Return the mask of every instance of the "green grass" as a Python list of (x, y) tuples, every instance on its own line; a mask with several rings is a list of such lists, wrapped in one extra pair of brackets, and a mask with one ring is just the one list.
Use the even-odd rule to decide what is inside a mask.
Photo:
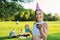
[[(8, 21), (3, 22), (5, 21), (1, 22), (0, 23), (0, 40), (27, 40), (31, 39), (31, 37), (29, 38), (24, 39), (12, 38), (13, 39), (8, 38), (9, 34), (9, 33), (12, 29), (16, 29), (16, 34), (18, 35), (22, 27), (24, 29), (25, 24), (29, 24), (30, 29), (32, 29), (33, 25), (33, 23), (35, 22), (31, 21), (19, 22), (19, 24), (16, 24), (16, 22)], [(56, 22), (52, 21), (47, 22), (48, 24), (48, 35), (47, 40), (60, 40), (60, 21), (54, 21)]]

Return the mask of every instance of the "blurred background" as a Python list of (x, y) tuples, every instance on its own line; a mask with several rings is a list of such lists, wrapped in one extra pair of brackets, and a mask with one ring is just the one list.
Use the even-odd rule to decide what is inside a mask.
[(24, 21), (34, 21), (34, 12), (36, 8), (36, 5), (37, 1), (40, 7), (42, 11), (43, 9), (44, 15), (44, 20), (47, 21), (59, 21), (60, 19), (60, 5), (59, 7), (60, 3), (59, 5), (60, 1), (58, 0), (52, 0), (54, 1), (50, 0), (0, 0), (0, 21), (17, 21), (15, 20)]
[[(25, 24), (29, 24), (30, 28), (31, 30), (34, 23), (35, 18), (34, 20), (34, 18), (36, 6), (37, 1), (39, 5), (41, 10), (44, 12), (44, 22), (45, 20), (48, 24), (48, 36), (47, 40), (60, 40), (60, 35), (59, 37), (60, 33), (60, 30), (59, 32), (60, 28), (60, 0), (0, 0), (0, 40), (29, 40), (33, 37), (31, 37), (24, 39), (16, 39), (18, 38), (10, 39), (8, 37), (9, 33), (12, 29), (16, 29), (16, 31), (17, 29), (16, 34), (20, 34), (19, 33), (22, 27), (24, 29)], [(18, 21), (18, 25), (17, 26), (16, 21)]]

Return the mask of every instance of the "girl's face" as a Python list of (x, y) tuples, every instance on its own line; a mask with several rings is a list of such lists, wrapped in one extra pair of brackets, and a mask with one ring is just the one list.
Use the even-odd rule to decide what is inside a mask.
[(37, 21), (39, 21), (43, 20), (43, 12), (39, 11), (36, 11), (36, 12), (35, 16)]

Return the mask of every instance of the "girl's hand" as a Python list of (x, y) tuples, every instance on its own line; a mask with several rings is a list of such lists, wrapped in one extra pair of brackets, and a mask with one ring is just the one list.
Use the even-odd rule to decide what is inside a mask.
[(42, 25), (40, 24), (36, 27), (39, 29), (41, 29)]

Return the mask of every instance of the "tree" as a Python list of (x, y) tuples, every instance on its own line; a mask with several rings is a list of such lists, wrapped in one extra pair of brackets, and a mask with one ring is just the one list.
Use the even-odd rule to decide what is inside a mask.
[(47, 14), (48, 21), (51, 21), (51, 18), (52, 16), (50, 12), (49, 14)]
[(14, 1), (19, 1), (25, 3), (33, 2), (33, 0), (11, 0)]

